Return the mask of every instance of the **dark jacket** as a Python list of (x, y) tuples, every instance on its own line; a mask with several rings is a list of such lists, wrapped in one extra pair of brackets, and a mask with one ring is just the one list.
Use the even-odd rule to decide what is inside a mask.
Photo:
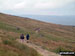
[(24, 39), (24, 35), (22, 34), (20, 37), (20, 39)]
[(28, 39), (29, 41), (29, 37), (30, 37), (28, 33), (26, 36), (27, 41)]

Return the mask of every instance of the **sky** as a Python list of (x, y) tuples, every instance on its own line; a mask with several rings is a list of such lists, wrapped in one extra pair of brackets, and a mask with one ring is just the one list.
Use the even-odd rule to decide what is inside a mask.
[(60, 15), (58, 16), (63, 15), (74, 15), (75, 17), (75, 0), (0, 0), (0, 12), (5, 13), (17, 15), (25, 15), (23, 14), (28, 15)]

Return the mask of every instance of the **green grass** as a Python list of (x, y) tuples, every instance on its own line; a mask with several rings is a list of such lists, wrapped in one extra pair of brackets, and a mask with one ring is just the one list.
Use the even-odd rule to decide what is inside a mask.
[(50, 34), (44, 34), (44, 38), (45, 36), (48, 40), (52, 40), (58, 42), (56, 41), (67, 42), (74, 42), (75, 40), (75, 39), (71, 39), (66, 37), (58, 36), (55, 37)]
[[(26, 56), (24, 55), (29, 56), (40, 56), (34, 49), (27, 47), (27, 46), (17, 42), (16, 40), (12, 40), (12, 38), (6, 37), (7, 38), (3, 37), (0, 39), (2, 39), (2, 43), (0, 44), (6, 45), (3, 47), (0, 46), (0, 51), (1, 55), (0, 53), (1, 56), (7, 55), (5, 56)], [(7, 46), (17, 49), (15, 53), (13, 49), (10, 49), (6, 47), (5, 46)], [(17, 53), (20, 52), (22, 53)]]
[[(6, 48), (8, 47), (3, 47), (5, 48), (0, 47), (1, 48), (1, 49), (0, 48), (0, 52), (1, 54), (0, 55), (12, 56), (26, 56), (24, 55), (29, 56), (41, 56), (36, 52), (38, 51), (33, 50), (35, 49), (30, 48), (27, 46), (17, 42), (16, 39), (17, 38), (10, 35), (6, 35), (1, 37), (2, 43), (0, 43), (6, 46), (12, 47), (19, 50), (20, 53), (21, 51), (20, 55), (16, 49), (16, 52), (12, 51), (14, 50), (8, 49)], [(1, 51), (2, 48), (2, 51), (1, 53)], [(6, 53), (4, 52), (7, 51)], [(3, 53), (4, 53), (4, 54), (3, 55)], [(12, 55), (12, 54), (13, 54), (14, 55)]]
[[(31, 20), (31, 19), (23, 19), (19, 17), (15, 17), (15, 16), (9, 16), (9, 15), (2, 14), (2, 13), (0, 14), (0, 30), (7, 31), (6, 33), (8, 33), (8, 32), (15, 32), (15, 33), (20, 33), (21, 34), (21, 33), (24, 33), (26, 35), (28, 33), (30, 34), (31, 40), (32, 41), (32, 39), (35, 40), (38, 37), (38, 39), (40, 38), (41, 40), (40, 41), (38, 40), (36, 42), (34, 41), (33, 42), (35, 42), (35, 44), (37, 44), (36, 42), (38, 42), (39, 43), (44, 41), (47, 40), (47, 41), (51, 41), (51, 40), (58, 43), (58, 42), (63, 42), (65, 44), (64, 47), (66, 47), (67, 46), (67, 48), (69, 48), (69, 49), (73, 49), (74, 47), (73, 46), (75, 46), (75, 45), (73, 45), (72, 43), (69, 43), (69, 42), (75, 42), (74, 36), (75, 37), (74, 33), (75, 31), (72, 30), (75, 29), (74, 27), (61, 26), (61, 25), (53, 25), (53, 24), (42, 23), (43, 22), (35, 21), (35, 20)], [(27, 54), (33, 53), (28, 50), (29, 48), (26, 47), (26, 46), (22, 45), (20, 43), (18, 43), (15, 41), (16, 39), (19, 38), (18, 36), (14, 37), (8, 34), (7, 36), (5, 36), (5, 33), (3, 33), (2, 35), (0, 35), (0, 37), (3, 42), (2, 44), (7, 45), (13, 47), (22, 51), (26, 52)], [(34, 31), (36, 28), (41, 28), (41, 29), (39, 33), (35, 33), (35, 31)], [(44, 49), (49, 49), (49, 48), (47, 48), (47, 46), (45, 44), (42, 43), (42, 44), (38, 44), (38, 45), (41, 45), (41, 46), (44, 45), (43, 47)], [(59, 47), (55, 49), (55, 52), (58, 52), (58, 50), (60, 49)], [(17, 30), (18, 25), (20, 27), (20, 30)], [(55, 29), (65, 30), (64, 31), (60, 31)], [(69, 44), (68, 46), (66, 45), (66, 43)], [(64, 45), (61, 43), (61, 45)], [(49, 47), (51, 44), (49, 44)], [(25, 50), (28, 50), (27, 52)], [(70, 44), (72, 44), (71, 46)], [(52, 50), (53, 52), (54, 50)], [(60, 47), (60, 44), (59, 44)], [(27, 49), (24, 48), (27, 48)], [(10, 19), (10, 18), (12, 18)], [(7, 24), (7, 23), (9, 23)], [(72, 28), (74, 28), (72, 29)], [(68, 31), (66, 32), (66, 31)], [(0, 34), (2, 34), (0, 33)], [(29, 53), (28, 52), (29, 51)], [(11, 20), (11, 21), (10, 20)], [(12, 23), (13, 23), (13, 24)], [(71, 33), (72, 32), (72, 33)], [(73, 33), (73, 34), (72, 33)], [(12, 34), (13, 35), (13, 34)], [(1, 42), (0, 43), (1, 43)], [(19, 44), (20, 44), (20, 45)], [(50, 49), (51, 50), (51, 49)], [(34, 53), (35, 53), (35, 52)], [(15, 55), (14, 56), (15, 56)]]
[(19, 30), (16, 29), (18, 28), (11, 25), (6, 24), (2, 22), (0, 22), (0, 29), (1, 29), (14, 32), (20, 33), (24, 33), (24, 30), (21, 29)]
[[(30, 48), (27, 46), (17, 42), (16, 39), (17, 39), (14, 35), (14, 37), (8, 34), (7, 36), (5, 33), (2, 33), (0, 32), (0, 40), (2, 40), (2, 42), (0, 42), (0, 56), (40, 56), (42, 55), (38, 54), (39, 53), (35, 50), (31, 48)], [(0, 29), (1, 31), (1, 29), (6, 31), (9, 32), (23, 33), (25, 32), (22, 30), (17, 30), (16, 27), (14, 27), (10, 25), (0, 22)]]
[(22, 54), (18, 52), (8, 48), (2, 46), (2, 48), (0, 45), (0, 56), (22, 56), (24, 55), (20, 55)]
[(18, 30), (16, 29), (18, 28), (11, 25), (6, 24), (2, 22), (0, 22), (0, 29), (1, 29), (14, 32), (27, 34), (28, 33), (32, 35), (34, 34), (35, 37), (40, 37), (42, 35), (50, 40), (56, 41), (60, 41), (58, 40), (62, 41), (66, 39), (58, 38), (59, 37), (56, 38), (48, 34), (46, 34), (42, 32), (41, 32), (37, 34), (33, 33), (35, 32), (27, 29), (28, 30), (23, 29), (25, 30), (22, 29)]
[(57, 53), (67, 51), (71, 51), (71, 50), (60, 46), (53, 51), (53, 52)]

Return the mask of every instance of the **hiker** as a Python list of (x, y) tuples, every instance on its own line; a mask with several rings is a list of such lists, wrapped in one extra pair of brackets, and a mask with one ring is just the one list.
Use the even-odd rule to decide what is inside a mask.
[(21, 34), (20, 38), (23, 43), (24, 41), (24, 34)]
[(29, 41), (29, 37), (30, 37), (28, 33), (26, 36), (27, 44)]

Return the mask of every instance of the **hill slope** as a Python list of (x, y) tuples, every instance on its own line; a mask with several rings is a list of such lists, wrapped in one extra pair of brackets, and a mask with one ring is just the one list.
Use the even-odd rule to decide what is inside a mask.
[[(25, 41), (21, 44), (24, 44), (34, 49), (40, 54), (44, 56), (61, 56), (61, 55), (51, 52), (42, 48), (40, 47), (42, 46), (38, 46), (32, 43), (28, 43)], [(21, 43), (21, 40), (17, 39), (18, 42)]]
[[(41, 56), (37, 51), (27, 46), (16, 41), (17, 38), (18, 40), (20, 33), (21, 31), (22, 33), (22, 30), (18, 31), (15, 29), (15, 27), (5, 23), (4, 22), (0, 20), (0, 56)], [(1, 13), (0, 15), (1, 17)], [(1, 19), (1, 18), (0, 17), (0, 19)]]
[(59, 51), (60, 48), (63, 52), (63, 50), (67, 51), (65, 50), (70, 51), (74, 51), (75, 49), (74, 45), (75, 46), (74, 42), (75, 44), (75, 27), (74, 26), (70, 26), (58, 25), (50, 23), (47, 23), (39, 21), (34, 20), (27, 18), (25, 18), (14, 16), (9, 15), (0, 13), (0, 29), (3, 30), (4, 30), (11, 33), (12, 32), (16, 32), (14, 34), (16, 35), (10, 34), (14, 37), (15, 36), (18, 38), (21, 33), (24, 33), (26, 35), (28, 33), (29, 33), (31, 37), (30, 40), (31, 42), (37, 45), (43, 46), (41, 47), (50, 51), (56, 52), (60, 52)]

